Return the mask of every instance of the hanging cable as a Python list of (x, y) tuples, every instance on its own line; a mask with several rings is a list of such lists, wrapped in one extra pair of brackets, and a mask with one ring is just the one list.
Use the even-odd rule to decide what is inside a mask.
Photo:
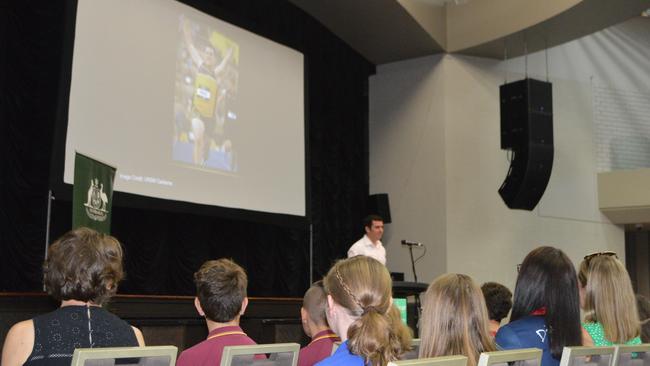
[(549, 82), (549, 78), (548, 55), (548, 46), (547, 39), (546, 37), (544, 38), (545, 44), (545, 57), (546, 75), (546, 81)]
[(525, 33), (524, 34), (524, 48), (525, 66), (525, 78), (528, 78), (528, 71), (527, 54), (527, 43)]
[(504, 39), (504, 84), (507, 84), (508, 81), (507, 77), (508, 77), (507, 52), (507, 42), (505, 36)]

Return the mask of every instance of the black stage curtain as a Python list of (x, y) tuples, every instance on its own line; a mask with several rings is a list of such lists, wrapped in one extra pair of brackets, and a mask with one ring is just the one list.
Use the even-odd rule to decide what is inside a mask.
[[(335, 259), (345, 256), (347, 247), (362, 234), (361, 224), (368, 192), (368, 76), (374, 73), (374, 66), (337, 38), (316, 21), (288, 2), (251, 0), (231, 1), (187, 0), (188, 4), (242, 27), (303, 52), (307, 61), (306, 99), (309, 124), (308, 148), (310, 193), (309, 204), (314, 246), (314, 279), (321, 278)], [(65, 19), (63, 1), (11, 0), (0, 2), (0, 118), (0, 291), (38, 291), (42, 289), (41, 266), (44, 256), (49, 171), (62, 72), (71, 66), (63, 63)], [(249, 272), (249, 296), (301, 296), (308, 285), (309, 227), (293, 228), (238, 219), (182, 213), (176, 211), (114, 207), (112, 233), (124, 244), (127, 278), (121, 285), (119, 292), (133, 294), (193, 294), (192, 274), (204, 260), (230, 256)], [(71, 210), (69, 202), (58, 200), (53, 203), (51, 237), (56, 238), (71, 227)]]

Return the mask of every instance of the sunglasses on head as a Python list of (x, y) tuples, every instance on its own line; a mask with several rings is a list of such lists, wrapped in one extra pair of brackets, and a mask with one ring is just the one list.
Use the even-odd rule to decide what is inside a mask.
[(584, 260), (587, 265), (589, 265), (589, 262), (594, 258), (600, 256), (612, 256), (618, 259), (618, 257), (616, 253), (612, 251), (604, 251), (602, 252), (598, 252), (592, 253), (584, 257)]

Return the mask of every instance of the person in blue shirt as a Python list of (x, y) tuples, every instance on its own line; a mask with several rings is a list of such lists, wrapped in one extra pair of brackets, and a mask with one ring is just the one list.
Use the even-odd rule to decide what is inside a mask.
[(580, 307), (577, 276), (574, 266), (565, 253), (556, 248), (546, 246), (534, 249), (525, 258), (519, 269), (516, 285), (510, 323), (500, 328), (495, 338), (496, 343), (503, 349), (538, 348), (543, 349), (542, 366), (558, 366), (564, 346), (582, 346), (582, 333), (580, 321)]
[(326, 317), (330, 326), (339, 336), (343, 342), (333, 355), (316, 364), (318, 366), (386, 366), (388, 362), (398, 360), (401, 355), (410, 348), (411, 338), (410, 330), (401, 322), (392, 303), (392, 282), (388, 271), (385, 266), (375, 259), (364, 256), (356, 256), (338, 262), (331, 268), (323, 281), (327, 297)]

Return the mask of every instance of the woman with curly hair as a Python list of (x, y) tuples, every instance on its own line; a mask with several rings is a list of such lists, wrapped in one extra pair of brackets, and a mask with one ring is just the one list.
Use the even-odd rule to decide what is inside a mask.
[(87, 228), (79, 228), (66, 233), (49, 247), (47, 258), (43, 266), (45, 287), (49, 295), (62, 303), (55, 311), (15, 324), (8, 332), (3, 349), (1, 364), (5, 366), (26, 365), (39, 365), (58, 366), (69, 365), (75, 348), (135, 346), (145, 346), (141, 332), (101, 307), (116, 293), (118, 284), (124, 275), (122, 264), (123, 253), (121, 245), (114, 237), (102, 234)]

